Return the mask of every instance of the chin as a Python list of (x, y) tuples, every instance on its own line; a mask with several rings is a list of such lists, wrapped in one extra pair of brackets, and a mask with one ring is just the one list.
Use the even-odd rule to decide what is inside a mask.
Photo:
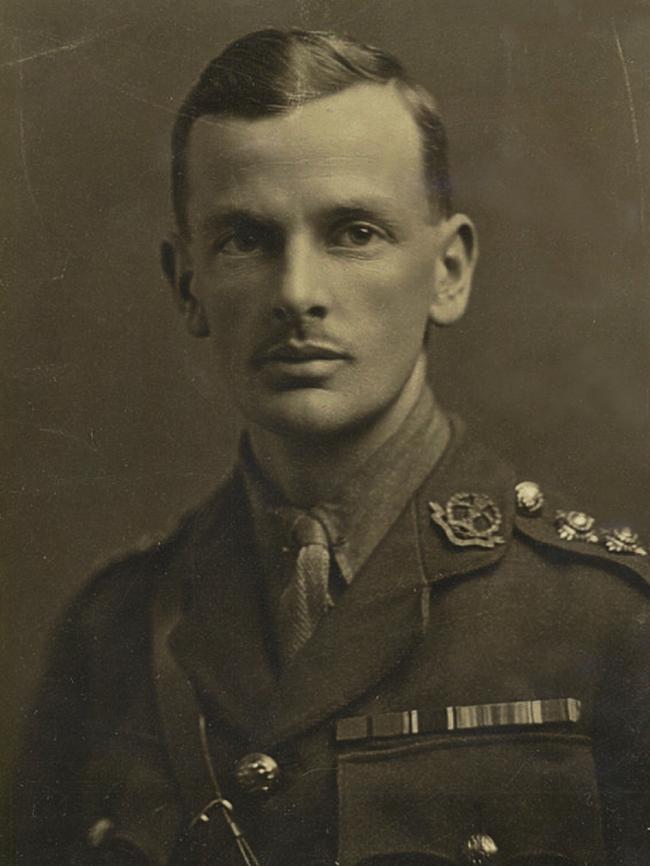
[(334, 438), (345, 435), (362, 426), (365, 422), (367, 413), (359, 412), (360, 407), (358, 401), (325, 389), (307, 388), (277, 393), (269, 398), (262, 398), (253, 406), (241, 408), (246, 419), (261, 428), (278, 435), (294, 438), (308, 439), (317, 438)]

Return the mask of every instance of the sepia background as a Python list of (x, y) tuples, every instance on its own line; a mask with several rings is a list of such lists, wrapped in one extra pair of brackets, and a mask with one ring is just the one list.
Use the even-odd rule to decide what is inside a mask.
[(3, 462), (6, 591), (4, 641), (3, 776), (11, 759), (16, 715), (23, 715), (39, 669), (49, 629), (65, 603), (97, 564), (161, 529), (216, 485), (231, 461), (238, 428), (207, 345), (186, 335), (158, 267), (158, 244), (168, 225), (168, 137), (175, 110), (204, 63), (240, 34), (269, 25), (335, 29), (393, 50), (438, 97), (449, 127), (457, 204), (477, 222), (482, 252), (471, 310), (460, 326), (436, 333), (432, 375), (443, 404), (463, 415), (476, 433), (516, 463), (521, 477), (566, 490), (567, 501), (609, 522), (630, 523), (650, 536), (650, 263), (650, 6), (644, 2), (557, 0), (207, 0), (23, 0), (12, 9), (4, 3), (0, 61), (4, 130), (0, 168), (2, 183), (2, 374), (8, 389), (3, 414), (8, 454)]

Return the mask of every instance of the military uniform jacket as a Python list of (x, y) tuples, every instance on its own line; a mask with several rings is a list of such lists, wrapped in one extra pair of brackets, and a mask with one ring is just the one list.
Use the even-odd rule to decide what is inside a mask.
[[(244, 861), (219, 805), (187, 827), (215, 795), (194, 726), (198, 712), (206, 719), (205, 743), (220, 790), (261, 866), (389, 866), (393, 864), (650, 864), (648, 820), (650, 709), (647, 555), (608, 550), (598, 527), (590, 533), (559, 532), (557, 511), (568, 506), (547, 494), (542, 511), (516, 507), (514, 471), (476, 444), (461, 438), (447, 452), (289, 669), (277, 674), (248, 507), (237, 472), (209, 502), (185, 519), (170, 539), (108, 567), (94, 579), (64, 617), (28, 733), (19, 786), (20, 866), (118, 864), (241, 866)], [(474, 542), (439, 515), (456, 493), (480, 493), (491, 508), (482, 540), (479, 514)], [(236, 773), (257, 752), (274, 759), (280, 774), (268, 792), (244, 791)], [(161, 674), (159, 652), (177, 669), (177, 679)], [(173, 612), (157, 616), (162, 592)], [(160, 697), (183, 680), (188, 692)], [(177, 722), (171, 743), (165, 713)]]

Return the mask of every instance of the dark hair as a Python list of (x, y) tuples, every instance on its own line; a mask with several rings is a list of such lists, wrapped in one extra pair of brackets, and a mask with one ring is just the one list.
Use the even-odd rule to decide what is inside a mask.
[(232, 43), (206, 67), (184, 101), (177, 115), (172, 134), (172, 201), (179, 231), (187, 232), (187, 175), (186, 152), (192, 123), (203, 115), (228, 115), (251, 119), (284, 113), (304, 103), (340, 92), (360, 82), (395, 83), (399, 88), (421, 132), (425, 178), (438, 209), (445, 215), (451, 214), (451, 196), (445, 128), (432, 97), (423, 87), (412, 80), (398, 59), (381, 50), (331, 33), (315, 31), (266, 29), (246, 35)]

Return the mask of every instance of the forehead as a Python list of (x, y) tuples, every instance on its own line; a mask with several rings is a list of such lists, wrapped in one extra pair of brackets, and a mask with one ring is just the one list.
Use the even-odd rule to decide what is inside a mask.
[(394, 198), (396, 206), (428, 208), (428, 196), (425, 184), (420, 131), (406, 104), (394, 86), (363, 83), (333, 95), (314, 100), (285, 114), (251, 120), (226, 116), (208, 116), (199, 118), (192, 128), (188, 151), (189, 211), (202, 212), (217, 202), (237, 206), (261, 206), (268, 197), (278, 206), (283, 197), (296, 208), (307, 199), (319, 200), (328, 196), (375, 194)]

